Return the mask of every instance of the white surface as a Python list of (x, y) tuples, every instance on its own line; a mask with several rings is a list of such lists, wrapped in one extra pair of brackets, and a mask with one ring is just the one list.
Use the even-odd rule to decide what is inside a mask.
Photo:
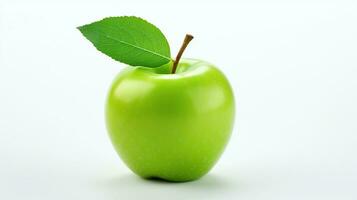
[[(286, 3), (280, 2), (264, 3), (247, 1), (243, 3), (189, 3), (170, 3), (160, 2), (148, 4), (118, 1), (81, 2), (73, 3), (63, 1), (56, 3), (33, 1), (29, 3), (2, 1), (0, 7), (0, 199), (126, 199), (275, 199), (325, 199), (357, 199), (357, 162), (356, 158), (357, 146), (357, 25), (357, 3), (336, 1), (323, 2), (311, 1)], [(186, 56), (205, 59), (216, 64), (229, 78), (234, 88), (237, 99), (237, 121), (231, 141), (219, 162), (207, 176), (195, 182), (176, 184), (146, 181), (136, 177), (128, 170), (116, 155), (106, 134), (104, 123), (104, 104), (107, 90), (113, 78), (123, 67), (95, 50), (74, 27), (106, 17), (118, 15), (136, 15), (147, 19), (161, 28), (168, 37), (174, 56), (186, 32), (191, 33), (196, 37), (185, 53)]]

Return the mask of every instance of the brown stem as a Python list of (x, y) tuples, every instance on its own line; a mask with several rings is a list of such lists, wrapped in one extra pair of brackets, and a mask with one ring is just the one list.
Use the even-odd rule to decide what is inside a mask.
[(173, 64), (172, 73), (173, 74), (175, 74), (179, 61), (184, 51), (188, 45), (190, 41), (194, 38), (192, 35), (188, 34), (186, 34), (185, 38), (181, 47), (179, 51)]

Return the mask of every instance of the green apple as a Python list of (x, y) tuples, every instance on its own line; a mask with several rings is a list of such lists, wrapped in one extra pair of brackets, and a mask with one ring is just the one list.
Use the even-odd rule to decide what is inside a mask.
[(188, 181), (197, 179), (207, 173), (214, 165), (222, 153), (230, 137), (233, 126), (235, 107), (232, 89), (224, 74), (211, 64), (200, 60), (188, 59), (180, 60), (186, 47), (194, 37), (190, 33), (186, 35), (176, 57), (172, 60), (170, 47), (167, 40), (160, 29), (142, 18), (134, 16), (120, 16), (116, 17), (109, 17), (92, 23), (77, 27), (84, 36), (93, 44), (96, 49), (118, 61), (130, 65), (118, 74), (111, 87), (108, 95), (106, 107), (106, 122), (109, 135), (116, 150), (122, 159), (133, 172), (144, 178), (157, 178), (169, 181)]
[(234, 121), (235, 105), (232, 89), (224, 74), (211, 64), (203, 61), (191, 59), (181, 59), (179, 63), (175, 74), (170, 74), (172, 63), (170, 63), (158, 68), (128, 67), (118, 74), (111, 87), (108, 96), (106, 106), (106, 124), (112, 142), (117, 152), (129, 168), (138, 175), (145, 178), (157, 178), (175, 182), (195, 180), (208, 172), (214, 165), (222, 153), (230, 137)]

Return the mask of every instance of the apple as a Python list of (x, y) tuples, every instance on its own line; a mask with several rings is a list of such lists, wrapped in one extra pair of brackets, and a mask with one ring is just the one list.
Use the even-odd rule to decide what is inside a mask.
[(224, 74), (211, 64), (204, 61), (192, 59), (181, 59), (177, 66), (176, 73), (171, 74), (172, 62), (158, 68), (134, 67), (128, 66), (118, 74), (111, 86), (106, 103), (106, 124), (113, 146), (121, 158), (132, 171), (143, 178), (157, 178), (173, 182), (190, 181), (200, 178), (210, 170), (218, 160), (229, 140), (234, 123), (235, 105), (232, 89)]
[(144, 178), (154, 178), (178, 182), (195, 180), (207, 173), (216, 163), (223, 151), (230, 137), (233, 126), (235, 107), (232, 89), (224, 74), (211, 64), (204, 61), (192, 59), (181, 59), (183, 53), (187, 46), (194, 37), (187, 33), (175, 59), (171, 59), (171, 51), (167, 40), (160, 29), (142, 18), (134, 16), (119, 16), (117, 17), (108, 17), (92, 23), (77, 27), (80, 31), (94, 46), (98, 50), (115, 60), (130, 65), (117, 75), (109, 91), (106, 104), (106, 121), (108, 132), (114, 147), (122, 159), (133, 172)]

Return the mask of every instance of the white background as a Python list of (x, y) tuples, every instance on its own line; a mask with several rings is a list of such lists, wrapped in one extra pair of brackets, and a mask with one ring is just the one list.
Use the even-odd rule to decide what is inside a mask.
[[(71, 2), (27, 1), (0, 1), (0, 199), (6, 200), (13, 199), (153, 199), (290, 199), (335, 199), (348, 200), (357, 199), (357, 105), (357, 2), (339, 1), (296, 1), (292, 2), (276, 1), (266, 2), (246, 1), (237, 3), (221, 1), (217, 3), (183, 1), (174, 3), (155, 1), (144, 3), (117, 0), (92, 2), (86, 1)], [(104, 105), (107, 91), (113, 78), (124, 66), (97, 52), (74, 27), (109, 16), (134, 15), (141, 16), (159, 27), (168, 38), (174, 56), (186, 32), (192, 33), (195, 37), (183, 56), (204, 59), (217, 65), (228, 77), (234, 89), (237, 105), (237, 111), (235, 127), (231, 140), (219, 162), (209, 174), (198, 181), (177, 184), (143, 180), (132, 174), (115, 153), (107, 136), (104, 121)]]

